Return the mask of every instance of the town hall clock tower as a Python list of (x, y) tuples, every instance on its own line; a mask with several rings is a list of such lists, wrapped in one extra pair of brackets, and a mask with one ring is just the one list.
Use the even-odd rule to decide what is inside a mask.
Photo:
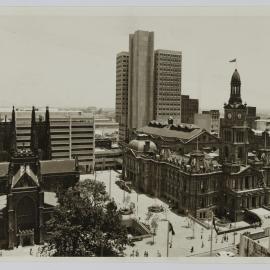
[(230, 96), (228, 104), (224, 103), (224, 119), (221, 119), (221, 125), (220, 131), (222, 143), (222, 146), (220, 150), (220, 157), (224, 163), (231, 163), (240, 165), (242, 164), (246, 164), (247, 160), (248, 146), (248, 128), (246, 122), (247, 108), (246, 104), (242, 104), (241, 93), (241, 83), (240, 76), (236, 68), (231, 79), (231, 87)]

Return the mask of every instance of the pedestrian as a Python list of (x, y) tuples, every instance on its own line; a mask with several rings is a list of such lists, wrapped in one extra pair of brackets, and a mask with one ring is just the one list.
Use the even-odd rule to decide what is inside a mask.
[(134, 257), (135, 255), (135, 251), (133, 250), (132, 249), (131, 257)]
[(32, 255), (32, 248), (30, 248), (30, 255)]
[(201, 248), (205, 247), (204, 246), (204, 243), (202, 242)]
[(202, 234), (201, 236), (201, 240), (203, 238)]
[(194, 247), (192, 245), (190, 252), (193, 253), (194, 249)]
[(139, 257), (139, 252), (137, 248), (135, 255), (137, 256), (135, 257)]
[(146, 253), (146, 257), (150, 256), (149, 255), (147, 250)]
[(144, 253), (144, 257), (146, 257), (146, 250)]

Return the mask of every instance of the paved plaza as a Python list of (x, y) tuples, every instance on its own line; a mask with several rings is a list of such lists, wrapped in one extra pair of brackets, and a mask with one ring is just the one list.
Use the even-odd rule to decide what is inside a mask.
[[(167, 229), (168, 224), (165, 219), (169, 220), (173, 226), (175, 233), (173, 237), (170, 235), (171, 248), (169, 248), (169, 257), (198, 256), (209, 256), (211, 239), (211, 230), (209, 230), (197, 223), (194, 224), (191, 220), (184, 216), (181, 216), (171, 211), (166, 203), (156, 198), (152, 198), (144, 194), (137, 194), (133, 189), (131, 194), (125, 192), (116, 185), (114, 181), (119, 180), (119, 174), (114, 171), (99, 171), (96, 176), (92, 175), (82, 175), (81, 180), (89, 178), (104, 182), (105, 183), (107, 192), (109, 192), (110, 174), (111, 172), (111, 195), (119, 207), (123, 206), (123, 198), (130, 195), (130, 201), (135, 203), (136, 207), (135, 210), (137, 210), (137, 199), (138, 201), (138, 212), (133, 217), (138, 217), (144, 222), (148, 211), (148, 207), (154, 204), (162, 205), (166, 210), (165, 212), (157, 214), (159, 218), (159, 224), (155, 238), (154, 244), (152, 244), (152, 238), (147, 238), (141, 241), (135, 242), (135, 247), (128, 247), (126, 251), (126, 256), (130, 256), (133, 250), (135, 251), (139, 250), (139, 257), (144, 256), (144, 251), (148, 251), (149, 256), (157, 257), (159, 252), (163, 258), (167, 253)], [(222, 234), (218, 236), (213, 229), (213, 239), (212, 243), (213, 247), (213, 257), (219, 250), (224, 250), (236, 252), (233, 233), (227, 234), (228, 241), (224, 241)], [(235, 235), (235, 243), (238, 244), (240, 239), (240, 233), (246, 232), (242, 230)], [(247, 229), (252, 232), (256, 230), (261, 230), (261, 228), (253, 229)], [(191, 249), (193, 246), (193, 251), (191, 254)], [(193, 223), (194, 225), (194, 233), (193, 230)]]
[[(152, 198), (144, 194), (137, 194), (133, 189), (131, 193), (125, 192), (116, 185), (115, 181), (119, 180), (119, 173), (112, 171), (98, 171), (96, 176), (92, 174), (86, 175), (81, 175), (80, 181), (84, 181), (86, 179), (94, 179), (105, 183), (107, 193), (111, 189), (111, 196), (119, 207), (123, 207), (124, 205), (123, 200), (128, 196), (130, 197), (130, 201), (135, 203), (135, 210), (134, 218), (139, 218), (142, 222), (149, 223), (146, 219), (146, 214), (148, 211), (148, 207), (156, 204), (161, 205), (167, 210), (156, 215), (158, 216), (158, 226), (153, 245), (152, 237), (135, 242), (135, 246), (127, 248), (125, 252), (128, 257), (134, 252), (135, 254), (138, 249), (139, 257), (143, 257), (146, 250), (148, 253), (149, 257), (167, 256), (167, 233), (168, 223), (166, 220), (170, 221), (175, 232), (174, 237), (170, 233), (169, 242), (171, 247), (169, 249), (169, 257), (203, 256), (201, 257), (210, 256), (210, 240), (211, 230), (205, 228), (199, 224), (192, 221), (187, 217), (176, 214), (169, 209), (166, 203), (156, 198)], [(216, 253), (221, 250), (231, 251), (237, 255), (236, 252), (233, 233), (227, 234), (228, 240), (225, 242), (222, 235), (217, 236), (216, 232), (213, 229), (213, 242), (212, 240), (213, 249), (212, 256), (216, 256)], [(20, 247), (13, 250), (2, 250), (0, 254), (4, 257), (9, 256), (23, 257), (28, 256), (36, 257), (40, 256), (38, 250), (40, 246), (34, 246), (32, 247)], [(239, 244), (240, 233), (244, 233), (244, 229), (236, 234), (235, 239), (235, 243)], [(251, 232), (262, 230), (262, 228), (253, 229), (247, 229)], [(193, 246), (193, 252), (190, 251)], [(111, 181), (111, 188), (109, 186)]]

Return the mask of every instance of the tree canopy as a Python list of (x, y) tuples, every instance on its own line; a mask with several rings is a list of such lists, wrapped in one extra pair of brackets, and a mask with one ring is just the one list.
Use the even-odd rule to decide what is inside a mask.
[(49, 237), (47, 242), (43, 248), (42, 253), (46, 255), (51, 254), (51, 256), (123, 256), (124, 247), (129, 244), (126, 228), (121, 223), (121, 216), (114, 201), (110, 200), (108, 195), (105, 190), (105, 184), (91, 180), (85, 180), (84, 182), (80, 182), (73, 187), (63, 192), (59, 197), (59, 204), (56, 208), (52, 218), (46, 224), (45, 228), (48, 233)]

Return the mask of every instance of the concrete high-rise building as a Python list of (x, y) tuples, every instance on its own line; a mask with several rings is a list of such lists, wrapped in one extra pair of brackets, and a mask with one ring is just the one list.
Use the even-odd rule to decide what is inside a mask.
[(121, 52), (117, 54), (116, 61), (116, 120), (119, 124), (119, 141), (128, 141), (133, 130), (136, 130), (147, 125), (150, 121), (155, 120), (162, 122), (167, 121), (169, 117), (173, 118), (175, 123), (181, 123), (181, 83), (182, 55), (181, 51), (161, 50), (154, 51), (154, 33), (152, 32), (138, 30), (134, 34), (130, 34), (129, 39), (129, 52)]
[(199, 100), (197, 99), (191, 99), (190, 100), (189, 95), (181, 95), (181, 122), (184, 123), (194, 124), (194, 117), (197, 112), (198, 114), (199, 106)]
[(167, 122), (168, 118), (171, 117), (174, 119), (174, 123), (179, 124), (181, 123), (181, 88), (182, 54), (180, 51), (160, 50), (155, 50), (155, 63), (154, 92), (155, 96), (154, 111), (156, 120), (162, 122)]
[(116, 61), (116, 116), (116, 120), (119, 124), (119, 139), (120, 141), (124, 141), (127, 136), (127, 131), (128, 102), (128, 77), (129, 53), (127, 52), (121, 52), (117, 54)]
[(146, 125), (155, 118), (154, 115), (154, 32), (151, 32), (138, 30), (134, 34), (130, 34), (129, 39), (129, 66), (128, 89), (128, 127), (130, 133), (133, 129), (137, 129)]

